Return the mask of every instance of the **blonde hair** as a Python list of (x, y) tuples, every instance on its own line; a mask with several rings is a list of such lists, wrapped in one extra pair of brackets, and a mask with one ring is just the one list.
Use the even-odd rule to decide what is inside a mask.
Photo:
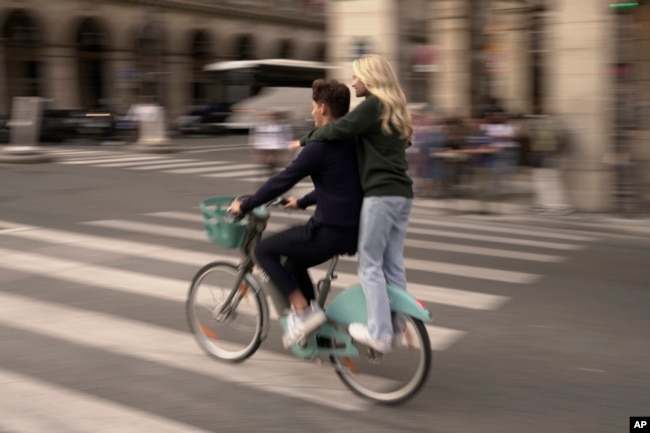
[(369, 93), (377, 97), (380, 101), (382, 109), (381, 119), (382, 131), (386, 135), (391, 134), (391, 126), (396, 130), (400, 138), (408, 141), (412, 139), (413, 130), (411, 116), (406, 104), (406, 97), (398, 82), (396, 75), (386, 59), (376, 54), (368, 54), (354, 60), (352, 67), (355, 74), (364, 84)]

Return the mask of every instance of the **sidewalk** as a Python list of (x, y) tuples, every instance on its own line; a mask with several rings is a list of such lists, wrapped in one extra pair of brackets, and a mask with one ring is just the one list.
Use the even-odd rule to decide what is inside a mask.
[(528, 171), (519, 172), (514, 183), (517, 193), (512, 199), (505, 201), (488, 202), (484, 203), (472, 198), (449, 198), (441, 199), (421, 197), (414, 198), (419, 206), (432, 209), (438, 215), (445, 215), (451, 218), (459, 218), (475, 221), (484, 221), (504, 223), (514, 223), (549, 228), (579, 230), (602, 233), (645, 236), (650, 237), (650, 215), (646, 214), (628, 218), (621, 215), (577, 212), (562, 216), (548, 216), (537, 214), (531, 210), (532, 200), (530, 177)]

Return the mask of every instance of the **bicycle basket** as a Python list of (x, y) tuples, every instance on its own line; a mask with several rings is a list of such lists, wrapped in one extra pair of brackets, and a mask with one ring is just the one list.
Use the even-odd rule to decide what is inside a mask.
[(203, 200), (200, 204), (200, 208), (203, 216), (205, 228), (209, 239), (222, 247), (229, 249), (237, 248), (242, 245), (246, 232), (247, 217), (237, 223), (229, 216), (227, 208), (234, 201), (235, 197), (231, 196), (221, 196), (219, 197), (213, 197)]

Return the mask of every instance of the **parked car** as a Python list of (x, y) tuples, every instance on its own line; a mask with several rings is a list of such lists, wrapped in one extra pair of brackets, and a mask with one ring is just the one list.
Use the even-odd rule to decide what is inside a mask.
[(116, 114), (108, 110), (93, 109), (83, 112), (83, 115), (78, 119), (76, 134), (78, 138), (85, 138), (97, 141), (109, 140), (115, 135), (116, 127)]
[(39, 141), (42, 143), (59, 143), (69, 139), (78, 137), (78, 128), (84, 118), (84, 111), (79, 109), (45, 109), (42, 114)]
[(223, 127), (220, 125), (230, 113), (225, 107), (215, 104), (213, 105), (200, 105), (192, 107), (186, 115), (180, 116), (172, 122), (171, 128), (172, 132), (183, 134), (217, 134), (223, 131)]

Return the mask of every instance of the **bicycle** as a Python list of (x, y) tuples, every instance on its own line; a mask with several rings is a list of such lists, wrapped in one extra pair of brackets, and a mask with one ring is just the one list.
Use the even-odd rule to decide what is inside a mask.
[[(238, 264), (222, 261), (208, 263), (197, 272), (191, 283), (186, 307), (189, 326), (198, 343), (207, 354), (217, 359), (234, 363), (243, 361), (254, 354), (269, 334), (270, 318), (267, 295), (280, 315), (290, 307), (288, 301), (266, 276), (257, 270), (253, 252), (263, 233), (270, 217), (269, 208), (277, 206), (281, 203), (279, 199), (258, 207), (238, 221), (229, 216), (227, 208), (236, 197), (208, 198), (200, 203), (208, 238), (224, 248), (240, 248), (241, 260)], [(355, 322), (367, 323), (365, 296), (359, 283), (341, 291), (326, 305), (333, 281), (337, 278), (336, 269), (339, 257), (335, 256), (330, 260), (326, 275), (316, 283), (316, 300), (326, 313), (328, 321), (312, 334), (300, 338), (290, 349), (294, 356), (331, 365), (342, 382), (354, 393), (382, 404), (398, 404), (412, 397), (422, 388), (429, 374), (432, 355), (429, 338), (424, 323), (432, 321), (431, 314), (424, 304), (403, 290), (388, 286), (393, 317), (403, 331), (396, 337), (393, 351), (385, 355), (354, 341), (347, 332), (348, 324)], [(282, 328), (286, 328), (286, 318), (281, 318)]]

